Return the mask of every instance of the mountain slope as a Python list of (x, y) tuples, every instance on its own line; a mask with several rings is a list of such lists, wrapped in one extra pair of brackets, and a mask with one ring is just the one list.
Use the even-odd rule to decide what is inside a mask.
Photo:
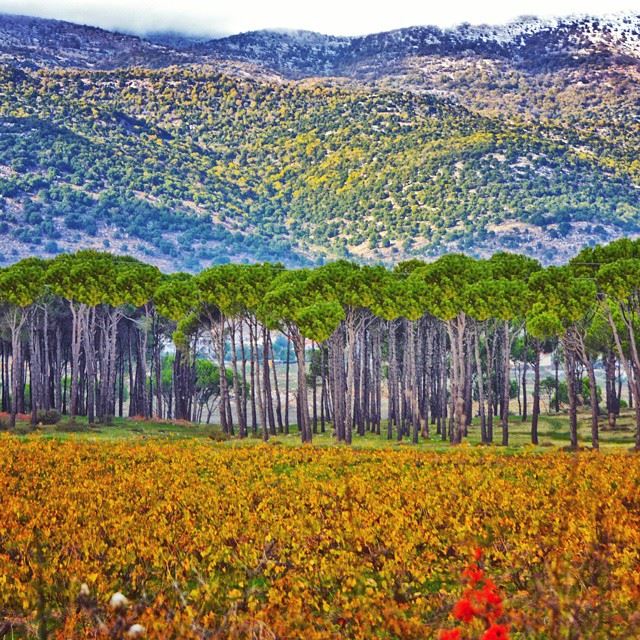
[[(535, 130), (480, 116), (440, 99), (405, 93), (379, 93), (313, 86), (279, 85), (228, 78), (203, 67), (154, 71), (135, 70), (107, 72), (61, 71), (5, 76), (0, 101), (0, 167), (5, 171), (0, 184), (6, 221), (19, 225), (22, 239), (44, 237), (52, 218), (68, 229), (118, 228), (155, 246), (159, 253), (171, 256), (201, 240), (222, 242), (223, 255), (272, 258), (287, 251), (289, 241), (300, 256), (336, 255), (345, 253), (391, 259), (394, 255), (431, 255), (446, 248), (481, 249), (495, 244), (494, 230), (526, 223), (530, 234), (506, 239), (509, 247), (538, 250), (533, 242), (545, 226), (547, 235), (561, 223), (600, 223), (635, 231), (640, 209), (640, 195), (627, 175), (606, 167), (598, 158), (578, 153), (571, 145), (540, 136)], [(26, 228), (34, 223), (43, 225), (39, 234)], [(201, 221), (207, 220), (210, 234), (205, 233)], [(629, 215), (622, 221), (618, 213), (623, 210)], [(165, 216), (159, 226), (152, 221)]]
[(147, 41), (135, 36), (114, 33), (93, 27), (78, 25), (69, 22), (0, 14), (0, 62), (28, 68), (47, 67), (72, 67), (106, 69), (130, 66), (160, 67), (187, 61), (187, 56), (173, 49)]
[(280, 32), (262, 31), (240, 34), (196, 44), (190, 50), (197, 56), (210, 55), (225, 59), (234, 58), (262, 64), (293, 78), (312, 76), (345, 76), (358, 79), (372, 79), (395, 74), (410, 58), (430, 56), (509, 58), (523, 68), (535, 70), (545, 67), (571, 65), (582, 58), (603, 55), (640, 56), (640, 14), (618, 14), (602, 18), (584, 16), (550, 20), (525, 18), (500, 26), (479, 26), (463, 25), (449, 29), (434, 27), (414, 27), (360, 37), (336, 37), (301, 31)]
[(64, 23), (0, 16), (0, 139), (0, 246), (9, 257), (90, 245), (139, 254), (166, 267), (195, 268), (198, 264), (231, 259), (279, 259), (293, 265), (347, 254), (366, 260), (394, 261), (411, 256), (428, 257), (449, 249), (481, 253), (503, 248), (526, 252), (548, 261), (563, 260), (585, 243), (640, 231), (640, 131), (637, 48), (639, 19), (629, 16), (604, 21), (580, 18), (553, 21), (523, 20), (504, 27), (414, 28), (359, 38), (334, 38), (306, 32), (258, 32), (205, 42), (159, 35), (152, 41)]

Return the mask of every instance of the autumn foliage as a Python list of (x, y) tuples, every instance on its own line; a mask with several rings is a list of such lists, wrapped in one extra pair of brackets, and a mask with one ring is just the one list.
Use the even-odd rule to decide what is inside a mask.
[[(4, 436), (0, 440), (0, 624), (15, 630), (17, 637), (36, 637), (39, 626), (52, 638), (299, 638), (322, 640), (386, 638), (423, 640), (438, 637), (439, 629), (450, 629), (444, 637), (465, 639), (640, 638), (637, 604), (640, 597), (640, 464), (633, 454), (524, 454), (513, 456), (462, 448), (443, 454), (408, 451), (370, 451), (261, 445), (243, 448), (192, 441), (128, 444), (14, 439)], [(483, 548), (483, 556), (466, 565), (475, 546)]]

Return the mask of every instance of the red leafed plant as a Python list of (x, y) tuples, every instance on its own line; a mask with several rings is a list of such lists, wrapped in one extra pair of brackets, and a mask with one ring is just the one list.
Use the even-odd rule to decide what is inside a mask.
[(498, 623), (504, 614), (503, 609), (502, 598), (497, 587), (491, 578), (486, 576), (481, 564), (482, 552), (479, 548), (474, 551), (474, 558), (465, 569), (462, 574), (465, 585), (463, 594), (453, 607), (452, 614), (462, 625), (448, 630), (441, 630), (438, 636), (439, 640), (465, 640), (474, 638), (474, 630), (480, 628), (480, 640), (509, 640), (509, 629), (507, 625)]

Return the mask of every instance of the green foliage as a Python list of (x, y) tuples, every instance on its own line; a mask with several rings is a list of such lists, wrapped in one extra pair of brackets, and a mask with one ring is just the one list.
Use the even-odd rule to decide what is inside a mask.
[[(541, 392), (547, 396), (549, 405), (554, 407), (556, 400), (556, 389), (554, 377), (549, 376), (541, 381)], [(581, 400), (583, 405), (588, 406), (590, 403), (590, 395), (589, 382), (588, 378), (583, 378), (580, 382), (580, 390), (578, 396), (579, 400)], [(566, 382), (561, 380), (558, 384), (558, 396), (560, 405), (566, 405), (569, 403), (568, 390)], [(602, 391), (600, 387), (596, 387), (597, 399), (598, 403), (602, 402)]]
[(304, 269), (300, 270), (284, 271), (277, 276), (266, 294), (259, 308), (259, 314), (271, 328), (278, 328), (282, 323), (295, 325), (304, 337), (323, 343), (333, 332), (345, 317), (343, 307), (337, 300), (326, 300), (326, 281), (322, 272)]
[(54, 293), (71, 301), (94, 307), (100, 304), (107, 304), (115, 307), (130, 304), (136, 307), (142, 306), (151, 300), (161, 277), (157, 268), (130, 258), (116, 256), (91, 250), (83, 250), (73, 254), (62, 254), (53, 259), (47, 267), (46, 282)]
[(45, 261), (37, 258), (28, 258), (6, 268), (0, 270), (0, 301), (5, 302), (15, 307), (22, 308), (28, 307), (44, 294), (44, 284), (47, 265)]
[[(220, 369), (218, 365), (205, 358), (196, 357), (193, 373), (194, 377), (194, 386), (199, 398), (204, 402), (212, 396), (218, 396), (220, 392)], [(165, 393), (170, 393), (172, 388), (172, 377), (175, 355), (168, 355), (162, 358), (161, 369), (161, 377), (163, 389)], [(226, 375), (229, 386), (233, 384), (233, 372), (230, 368), (226, 368)]]
[[(309, 262), (308, 256), (362, 256), (390, 261), (395, 251), (402, 255), (436, 255), (448, 247), (465, 251), (479, 242), (490, 243), (498, 227), (515, 219), (563, 236), (577, 223), (612, 224), (628, 232), (639, 228), (640, 196), (633, 186), (638, 175), (637, 156), (640, 140), (637, 126), (614, 127), (578, 110), (572, 122), (508, 120), (486, 107), (482, 116), (451, 102), (423, 94), (252, 80), (224, 76), (207, 67), (193, 66), (158, 70), (133, 69), (108, 71), (52, 70), (0, 74), (0, 164), (7, 168), (0, 178), (0, 196), (4, 203), (0, 221), (19, 241), (56, 253), (59, 242), (80, 232), (94, 236), (106, 228), (119, 230), (114, 245), (124, 250), (121, 240), (127, 236), (153, 255), (175, 261), (187, 253), (182, 266), (196, 269), (199, 263), (222, 263), (232, 257), (261, 260), (283, 259), (294, 266)], [(534, 252), (527, 238), (512, 234), (503, 237), (512, 247)], [(457, 85), (457, 93), (480, 81), (473, 76)], [(614, 146), (606, 139), (618, 140), (624, 131), (624, 144)], [(466, 92), (464, 98), (480, 109), (481, 105)], [(494, 94), (489, 82), (480, 93)]]
[(261, 304), (271, 282), (282, 269), (281, 265), (273, 265), (265, 263), (256, 265), (228, 264), (215, 266), (201, 272), (195, 280), (199, 303), (205, 307), (213, 307), (227, 317), (236, 317), (249, 310), (256, 310)]
[(54, 409), (44, 410), (38, 411), (37, 416), (37, 422), (46, 425), (53, 425), (58, 423), (61, 418), (61, 413)]
[(446, 321), (451, 320), (461, 313), (473, 313), (476, 298), (474, 289), (481, 281), (485, 275), (482, 265), (477, 261), (467, 256), (459, 254), (448, 254), (431, 264), (416, 268), (409, 277), (415, 288), (424, 309), (436, 317)]
[(595, 282), (587, 277), (576, 277), (569, 267), (550, 267), (544, 270), (534, 273), (530, 280), (530, 288), (534, 302), (527, 319), (527, 328), (532, 335), (542, 339), (561, 335), (571, 326), (578, 322), (595, 309), (597, 288)]
[(197, 288), (194, 279), (191, 275), (182, 273), (176, 273), (162, 278), (156, 288), (153, 296), (155, 304), (159, 312), (166, 317), (176, 322), (182, 319), (198, 306)]

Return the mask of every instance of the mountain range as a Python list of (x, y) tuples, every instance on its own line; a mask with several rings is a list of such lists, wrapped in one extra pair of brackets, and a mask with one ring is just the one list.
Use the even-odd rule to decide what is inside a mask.
[(90, 246), (142, 256), (168, 269), (190, 269), (225, 260), (279, 260), (295, 266), (341, 257), (389, 263), (412, 257), (428, 258), (453, 249), (479, 255), (505, 248), (526, 253), (547, 262), (563, 261), (585, 244), (640, 233), (640, 13), (548, 19), (524, 18), (501, 26), (415, 27), (361, 37), (336, 37), (301, 31), (258, 31), (209, 40), (173, 33), (137, 36), (52, 20), (0, 14), (0, 248), (5, 260)]

